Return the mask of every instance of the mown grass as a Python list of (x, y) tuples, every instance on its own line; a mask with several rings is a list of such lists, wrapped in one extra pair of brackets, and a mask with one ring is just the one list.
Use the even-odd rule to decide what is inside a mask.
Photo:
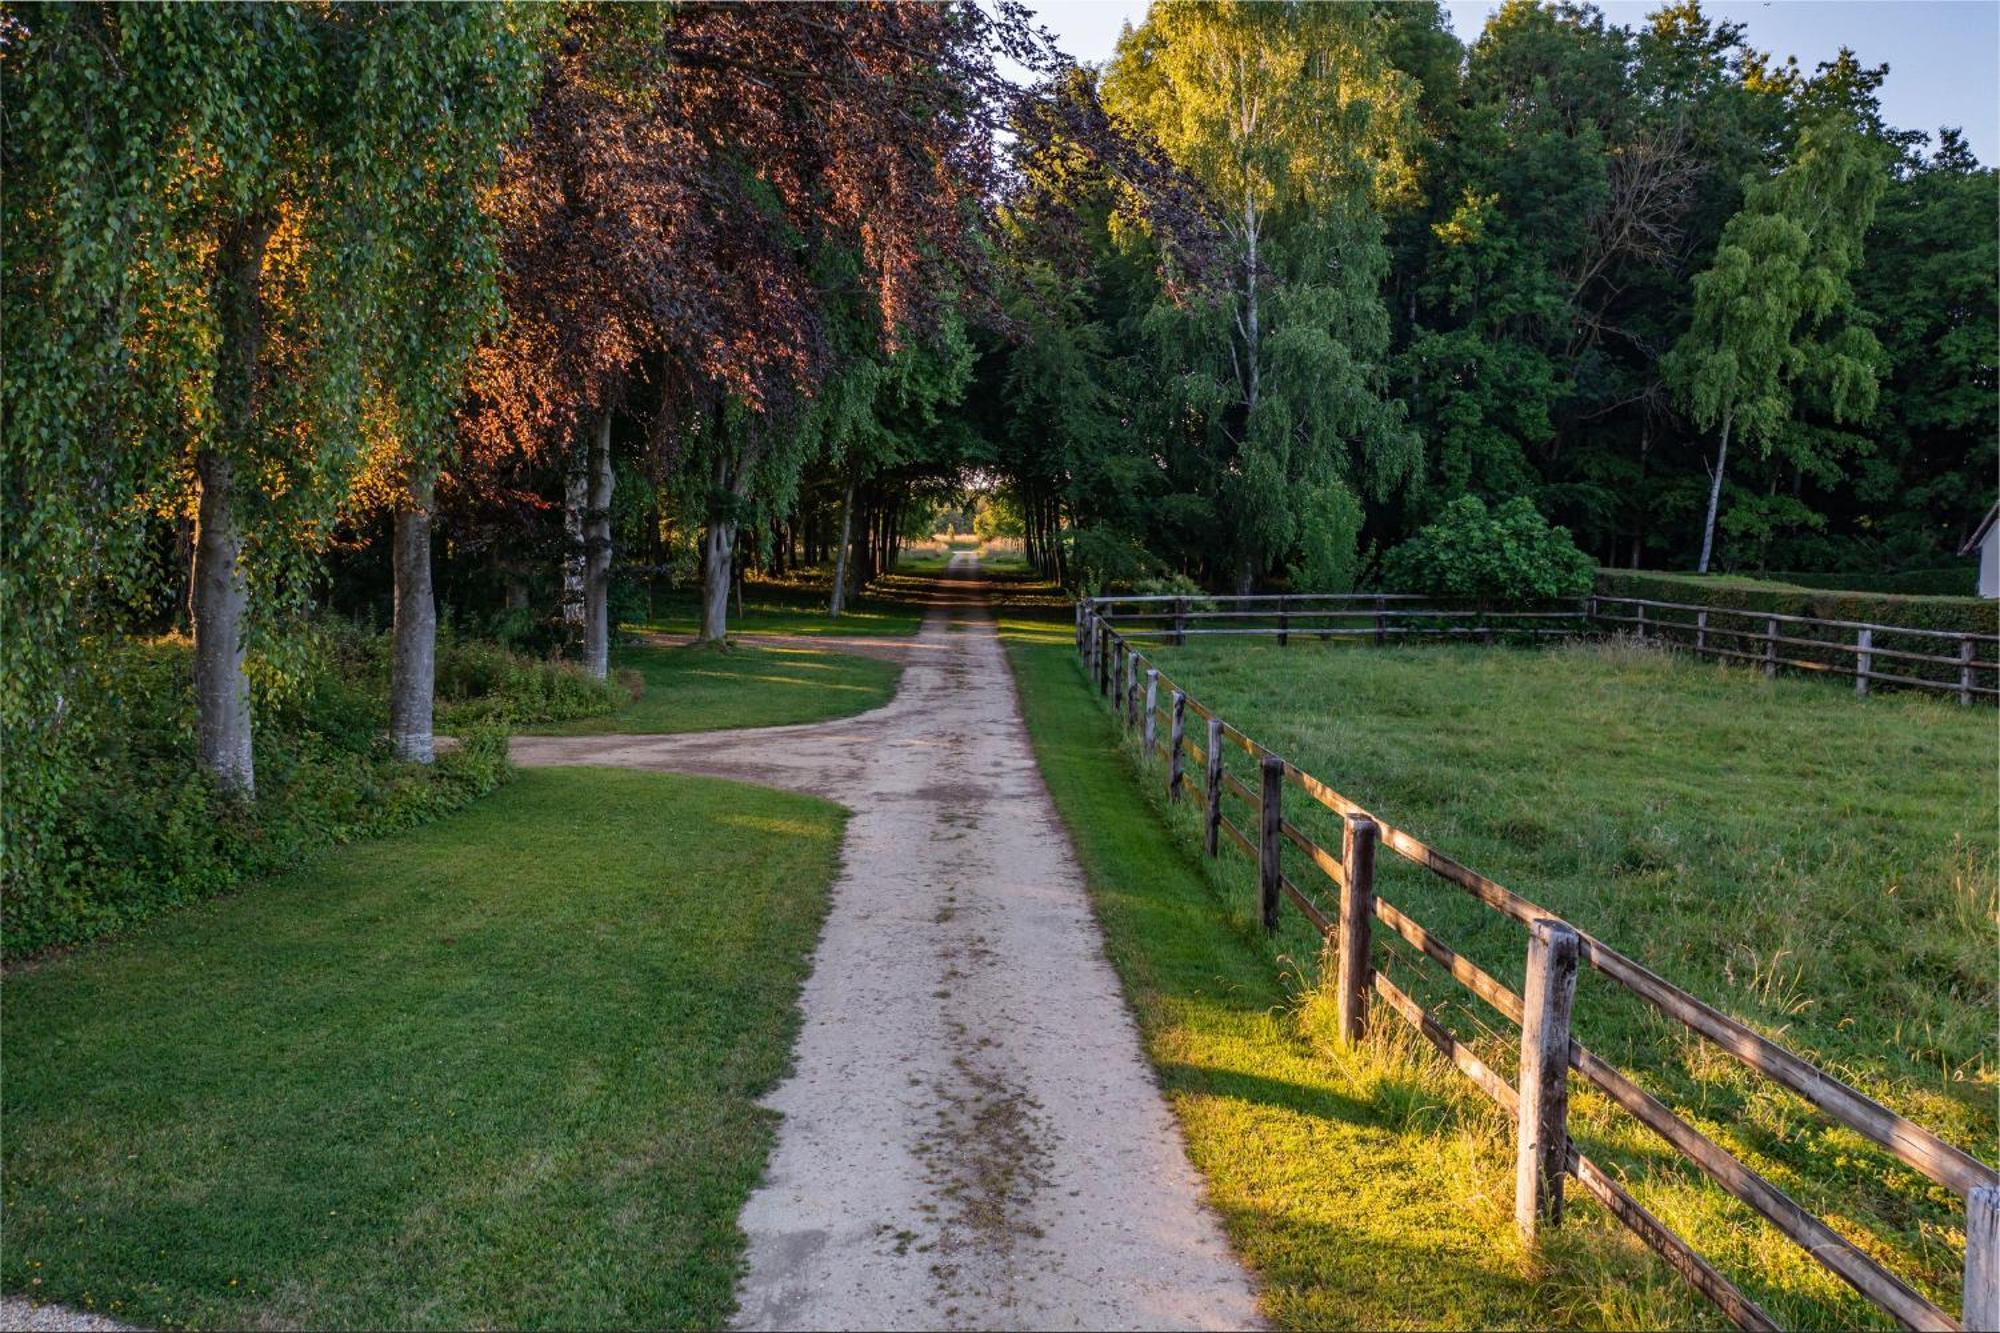
[(754, 1100), (781, 1075), (797, 1021), (795, 1007), (836, 864), (843, 815), (832, 804), (739, 784), (605, 770), (537, 770), (450, 821), (334, 854), (312, 869), (176, 915), (140, 934), (8, 975), (4, 984), (6, 1245), (0, 1251), (0, 1288), (168, 1327), (717, 1327), (728, 1317), (742, 1244), (736, 1213), (762, 1173), (775, 1118)]
[[(1913, 694), (1857, 699), (1817, 681), (1778, 679), (1618, 645), (1529, 650), (1436, 647), (1331, 649), (1243, 642), (1160, 650), (1161, 666), (1242, 729), (1397, 825), (1581, 925), (1678, 983), (1989, 1161), (1995, 1156), (1995, 722), (1992, 714)], [(1587, 973), (1576, 1004), (1579, 1037), (1949, 1310), (1957, 1308), (1963, 1213), (1953, 1197)], [(1887, 1321), (1754, 1215), (1722, 1194), (1609, 1104), (1577, 1087), (1573, 1129), (1588, 1152), (1626, 1172), (1634, 1192), (1791, 1327), (1879, 1325)], [(1385, 853), (1380, 892), (1508, 984), (1520, 986), (1521, 928)], [(1377, 962), (1511, 1073), (1514, 1037), (1504, 1022), (1378, 929)], [(1338, 829), (1291, 791), (1287, 815), (1337, 847)], [(1247, 862), (1218, 869), (1234, 903), (1249, 900)], [(1295, 915), (1277, 947), (1308, 957), (1312, 940)], [(1304, 885), (1319, 877), (1288, 852), (1287, 872)], [(1620, 1294), (1576, 1292), (1585, 1305)]]
[(739, 643), (723, 647), (694, 644), (675, 646), (631, 645), (613, 650), (614, 669), (636, 672), (644, 684), (638, 698), (614, 712), (523, 728), (528, 734), (663, 734), (813, 722), (856, 714), (882, 705), (892, 697), (901, 674), (897, 664), (855, 654), (801, 647), (751, 646)]
[[(873, 589), (853, 599), (837, 619), (827, 615), (831, 570), (807, 570), (784, 578), (754, 577), (746, 581), (740, 613), (733, 596), (729, 608), (729, 633), (740, 634), (871, 636), (915, 634), (922, 621), (922, 609)], [(700, 593), (693, 588), (663, 589), (655, 590), (647, 600), (647, 611), (638, 627), (664, 633), (689, 634), (699, 631), (701, 620)]]
[(1003, 614), (1002, 627), (1038, 762), (1085, 871), (1111, 959), (1121, 976), (1148, 1051), (1236, 1249), (1256, 1273), (1265, 1315), (1280, 1328), (1697, 1327), (1722, 1323), (1608, 1218), (1582, 1207), (1538, 1255), (1524, 1252), (1513, 1232), (1511, 1128), (1446, 1067), (1385, 1023), (1356, 1051), (1340, 1049), (1310, 979), (1317, 963), (1311, 948), (1274, 948), (1257, 927), (1239, 885), (1201, 860), (1186, 837), (1135, 782), (1131, 759), (1095, 695), (1084, 687), (1069, 647), (1069, 626), (1038, 619), (1050, 609), (1019, 603)]

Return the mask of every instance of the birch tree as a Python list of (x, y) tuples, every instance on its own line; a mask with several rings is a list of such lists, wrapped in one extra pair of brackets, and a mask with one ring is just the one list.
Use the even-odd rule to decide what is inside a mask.
[(1750, 184), (1742, 210), (1726, 225), (1712, 267), (1696, 278), (1693, 323), (1662, 363), (1667, 382), (1701, 429), (1718, 431), (1697, 569), (1708, 573), (1732, 435), (1739, 435), (1768, 452), (1792, 417), (1796, 392), (1805, 385), (1823, 394), (1835, 421), (1855, 420), (1873, 408), (1882, 361), (1879, 345), (1867, 327), (1847, 321), (1852, 301), (1849, 276), (1860, 261), (1863, 239), (1886, 184), (1885, 164), (1877, 150), (1851, 125), (1828, 115), (1809, 122), (1800, 134), (1792, 158), (1776, 176)]

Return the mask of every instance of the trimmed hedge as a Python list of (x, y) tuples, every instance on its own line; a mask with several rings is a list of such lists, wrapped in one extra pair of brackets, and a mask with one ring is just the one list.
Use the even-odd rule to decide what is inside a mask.
[[(1732, 576), (1705, 576), (1637, 571), (1599, 570), (1595, 589), (1600, 596), (1635, 598), (1752, 614), (1796, 616), (1908, 629), (1991, 636), (2000, 628), (2000, 604), (1975, 597), (1904, 596), (1884, 593), (1808, 589)], [(1952, 687), (1960, 683), (1959, 641), (1880, 628), (1873, 635), (1873, 671)], [(1855, 678), (1857, 630), (1780, 621), (1778, 631), (1782, 638), (1823, 642), (1827, 647), (1795, 642), (1777, 645), (1780, 661), (1848, 684)], [(1706, 642), (1712, 653), (1741, 653), (1727, 660), (1754, 667), (1766, 649), (1765, 628), (1754, 619), (1710, 615)], [(1648, 609), (1646, 626), (1651, 635), (1686, 648), (1696, 641), (1696, 612)], [(2000, 684), (1990, 638), (1973, 646), (1977, 663), (1971, 683), (1984, 688)], [(1949, 662), (1914, 661), (1898, 652), (1950, 658)], [(1613, 621), (1607, 627), (1631, 631), (1638, 627)], [(1895, 682), (1877, 679), (1873, 686), (1895, 688)], [(1629, 608), (1605, 608), (1609, 615), (1625, 614)]]
[(1966, 597), (1975, 595), (1977, 582), (1975, 564), (1968, 561), (1955, 567), (1907, 571), (1885, 574), (1783, 572), (1769, 575), (1768, 580), (1814, 589), (1924, 596)]
[(1989, 634), (2000, 632), (2000, 602), (1971, 596), (1914, 596), (1865, 591), (1804, 588), (1743, 578), (1642, 571), (1600, 569), (1595, 579), (1598, 595), (1640, 598), (1730, 609), (1966, 633)]

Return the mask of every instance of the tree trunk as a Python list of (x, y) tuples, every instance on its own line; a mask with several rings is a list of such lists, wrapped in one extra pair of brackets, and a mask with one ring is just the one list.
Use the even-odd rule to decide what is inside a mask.
[(198, 760), (225, 793), (246, 797), (254, 793), (251, 704), (244, 665), (248, 594), (242, 563), (242, 535), (234, 501), (235, 465), (227, 450), (251, 443), (258, 428), (258, 377), (262, 340), (261, 274), (273, 221), (267, 216), (237, 218), (221, 235), (216, 260), (214, 294), (219, 326), (216, 396), (219, 441), (196, 452), (195, 464), (199, 493), (191, 582), (190, 616), (194, 635), (194, 672)]
[(614, 481), (610, 444), (611, 412), (607, 406), (599, 417), (588, 461), (587, 511), (584, 517), (585, 603), (583, 660), (586, 672), (596, 679), (607, 678), (610, 637), (608, 605), (612, 551), (611, 507)]
[(390, 736), (395, 755), (406, 761), (429, 765), (435, 758), (433, 732), (437, 616), (433, 588), (431, 552), (432, 515), (435, 475), (411, 479), (409, 490), (395, 511), (393, 544), (394, 596), (392, 666), (390, 688)]
[(700, 641), (718, 643), (726, 640), (728, 600), (732, 585), (732, 564), (736, 527), (735, 521), (720, 518), (711, 518), (705, 538), (705, 555), (703, 603)]
[(1709, 571), (1721, 491), (1728, 449), (1732, 415), (1725, 412), (1722, 424), (1719, 448), (1712, 476), (1710, 493), (1703, 533), (1701, 552), (1697, 572), (1705, 574)]
[(842, 505), (840, 531), (835, 553), (834, 576), (828, 617), (837, 619), (845, 607), (847, 578), (854, 498), (854, 480), (851, 473), (847, 483)]
[(564, 513), (564, 542), (561, 617), (570, 634), (572, 645), (581, 640), (586, 618), (586, 541), (585, 528), (590, 482), (588, 447), (580, 443), (573, 445), (567, 460)]
[(233, 464), (214, 450), (201, 450), (196, 459), (199, 492), (190, 611), (194, 636), (194, 677), (199, 762), (225, 793), (247, 797), (255, 791), (249, 684), (243, 671), (248, 594), (241, 561), (242, 540), (233, 506)]

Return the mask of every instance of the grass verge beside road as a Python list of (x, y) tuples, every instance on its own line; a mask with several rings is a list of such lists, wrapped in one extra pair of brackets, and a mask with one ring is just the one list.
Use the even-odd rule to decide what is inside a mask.
[(885, 704), (893, 695), (901, 673), (897, 664), (861, 655), (799, 646), (699, 645), (659, 646), (641, 644), (614, 649), (612, 667), (637, 672), (645, 682), (641, 697), (615, 712), (522, 728), (526, 734), (559, 735), (614, 734), (664, 734), (815, 722), (857, 714)]
[(716, 1327), (727, 1319), (742, 1244), (735, 1217), (762, 1172), (775, 1119), (754, 1100), (781, 1075), (797, 1023), (796, 1004), (835, 869), (843, 815), (830, 803), (734, 783), (582, 768), (532, 771), (450, 821), (331, 854), (312, 869), (176, 915), (139, 934), (13, 973), (4, 982), (5, 1239), (0, 1288), (148, 1324), (237, 1327)]
[(1528, 1256), (1513, 1239), (1511, 1131), (1504, 1120), (1453, 1082), (1458, 1076), (1385, 1025), (1356, 1053), (1335, 1047), (1324, 1008), (1303, 983), (1311, 954), (1276, 955), (1245, 911), (1249, 902), (1214, 875), (1141, 793), (1113, 726), (1073, 663), (1068, 625), (1036, 621), (1030, 611), (1003, 614), (1002, 626), (1038, 762), (1085, 871), (1112, 962), (1123, 980), (1147, 1048), (1236, 1249), (1258, 1274), (1265, 1314), (1280, 1328), (1720, 1326), (1721, 1322), (1608, 1220), (1583, 1207), (1540, 1256)]

